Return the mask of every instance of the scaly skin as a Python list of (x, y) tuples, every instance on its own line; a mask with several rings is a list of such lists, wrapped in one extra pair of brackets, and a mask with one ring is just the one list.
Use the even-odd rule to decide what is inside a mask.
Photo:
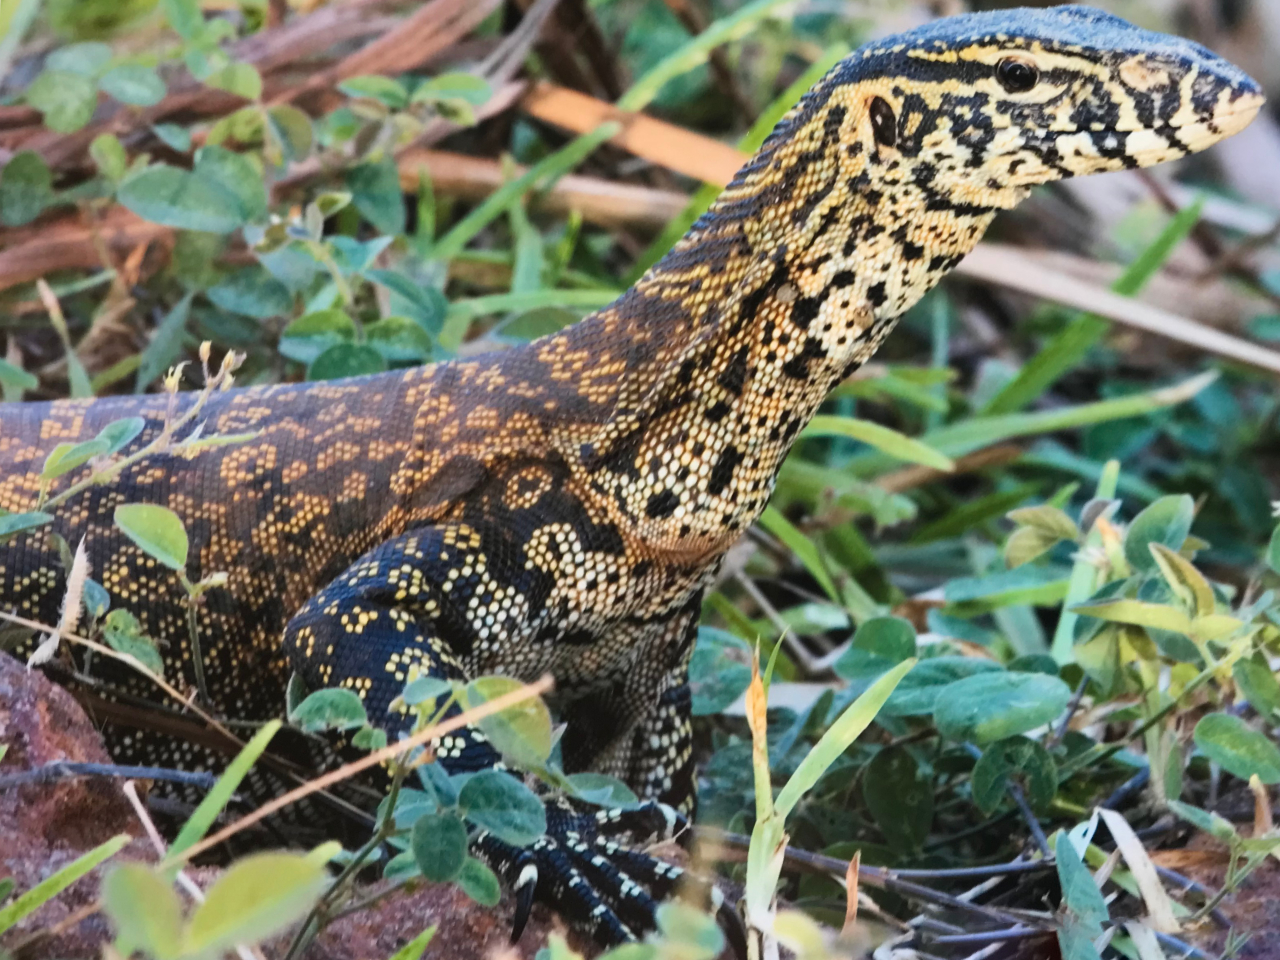
[[(353, 381), (231, 390), (210, 402), (206, 433), (258, 432), (254, 440), (187, 459), (159, 455), (61, 507), (53, 528), (72, 544), (85, 536), (93, 574), (165, 647), (170, 674), (194, 680), (178, 582), (111, 526), (115, 504), (161, 502), (179, 513), (192, 538), (189, 578), (228, 572), (199, 612), (205, 669), (215, 709), (240, 720), (278, 716), (291, 670), (314, 688), (333, 684), (358, 691), (374, 720), (396, 733), (407, 721), (390, 707), (411, 669), (453, 678), (498, 672), (525, 679), (555, 674), (567, 767), (618, 774), (643, 797), (688, 812), (694, 803), (686, 668), (703, 591), (727, 549), (766, 506), (781, 460), (829, 390), (871, 356), (896, 319), (974, 247), (998, 209), (1014, 207), (1034, 185), (1074, 175), (1151, 165), (1202, 149), (1246, 126), (1263, 101), (1249, 77), (1201, 48), (1082, 7), (959, 16), (865, 46), (838, 65), (792, 110), (710, 210), (665, 258), (613, 304), (560, 333), (510, 351)], [(525, 893), (547, 898), (609, 942), (651, 927), (654, 896), (666, 895), (678, 874), (617, 843), (664, 825), (661, 806), (623, 817), (549, 802), (550, 836), (524, 851), (479, 835), (474, 847)], [(166, 397), (0, 406), (0, 508), (32, 509), (43, 458), (57, 442), (86, 439), (111, 420), (140, 413), (150, 422), (138, 445), (160, 429)], [(47, 528), (0, 546), (0, 598), (29, 617), (55, 621), (64, 575)], [(209, 748), (114, 724), (107, 732), (120, 761), (204, 767), (222, 762)], [(480, 769), (498, 760), (477, 732), (465, 732), (438, 745), (448, 770)], [(98, 658), (91, 676), (129, 701), (158, 699), (146, 682)]]

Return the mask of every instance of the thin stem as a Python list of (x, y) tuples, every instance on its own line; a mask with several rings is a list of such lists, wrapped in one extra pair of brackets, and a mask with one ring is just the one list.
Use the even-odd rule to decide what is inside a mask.
[(184, 575), (180, 574), (184, 587), (188, 590), (187, 611), (187, 618), (191, 644), (193, 670), (197, 688), (197, 695), (202, 705), (207, 707), (211, 704), (207, 687), (198, 627), (197, 607), (198, 597), (192, 594), (192, 586)]

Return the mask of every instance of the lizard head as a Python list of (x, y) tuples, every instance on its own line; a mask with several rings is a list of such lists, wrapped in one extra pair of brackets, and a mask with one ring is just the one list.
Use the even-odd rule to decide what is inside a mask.
[(839, 103), (857, 128), (843, 131), (847, 149), (856, 143), (869, 152), (868, 175), (888, 183), (912, 181), (946, 202), (992, 208), (1014, 207), (1034, 185), (1071, 176), (1154, 165), (1204, 149), (1248, 125), (1264, 102), (1259, 86), (1243, 71), (1192, 41), (1140, 29), (1116, 17), (1082, 5), (1040, 9), (1018, 9), (953, 17), (864, 47), (837, 66), (815, 92), (828, 109)]

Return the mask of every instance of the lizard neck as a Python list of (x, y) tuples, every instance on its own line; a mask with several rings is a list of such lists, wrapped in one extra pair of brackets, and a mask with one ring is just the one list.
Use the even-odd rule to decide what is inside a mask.
[(932, 189), (930, 177), (893, 150), (859, 138), (841, 139), (846, 109), (827, 101), (794, 129), (780, 129), (683, 240), (619, 300), (566, 333), (581, 354), (592, 358), (587, 380), (609, 384), (609, 417), (576, 434), (561, 448), (600, 503), (652, 550), (695, 558), (709, 556), (725, 549), (764, 509), (782, 461), (799, 433), (831, 389), (871, 355), (899, 317), (974, 247), (1001, 203), (975, 204)]

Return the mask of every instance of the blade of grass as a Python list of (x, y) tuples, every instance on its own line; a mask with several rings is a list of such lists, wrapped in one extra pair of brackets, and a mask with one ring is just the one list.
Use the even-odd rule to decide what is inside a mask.
[(281, 725), (280, 721), (274, 720), (265, 724), (244, 747), (232, 762), (185, 823), (170, 848), (166, 859), (173, 862), (173, 870), (177, 869), (177, 858), (204, 837), (256, 761), (258, 760)]
[(777, 537), (800, 559), (802, 563), (823, 589), (830, 599), (838, 603), (840, 596), (835, 584), (826, 568), (818, 549), (810, 539), (790, 522), (784, 515), (772, 507), (767, 507), (758, 520), (763, 528)]
[(861, 419), (825, 415), (819, 415), (812, 418), (809, 424), (802, 432), (803, 437), (836, 436), (849, 437), (865, 443), (897, 459), (919, 464), (943, 471), (954, 470), (954, 461), (929, 445), (885, 426)]
[[(1074, 563), (1062, 609), (1050, 648), (1050, 654), (1058, 664), (1065, 664), (1073, 660), (1074, 630), (1080, 614), (1073, 612), (1072, 607), (1083, 602), (1097, 590), (1098, 569), (1087, 560), (1087, 553), (1097, 549), (1101, 544), (1101, 532), (1095, 527), (1086, 537), (1084, 550), (1080, 551)], [(1112, 460), (1106, 463), (1095, 491), (1095, 499), (1114, 499), (1120, 472), (1120, 461)]]
[(715, 48), (746, 36), (755, 28), (756, 24), (783, 6), (790, 0), (756, 0), (728, 16), (717, 20), (705, 30), (668, 55), (637, 80), (617, 102), (619, 108), (632, 111), (642, 110), (653, 101), (669, 81), (703, 64)]
[(916, 664), (916, 658), (907, 658), (881, 676), (836, 719), (798, 766), (775, 800), (774, 807), (779, 816), (785, 818), (798, 802), (817, 782), (822, 775), (869, 725), (900, 681)]
[[(1080, 363), (1088, 352), (1111, 328), (1110, 322), (1095, 314), (1087, 313), (1075, 317), (1033, 357), (1025, 364), (1017, 375), (996, 394), (981, 412), (987, 415), (1007, 413), (1022, 409), (1040, 396), (1061, 377)], [(1199, 198), (1174, 216), (1157, 237), (1129, 266), (1111, 286), (1112, 292), (1135, 297), (1159, 270), (1200, 219), (1203, 200)]]
[(616, 299), (620, 291), (609, 289), (572, 290), (557, 288), (514, 293), (494, 294), (453, 301), (449, 306), (439, 340), (440, 344), (447, 349), (456, 350), (472, 321), (479, 317), (512, 311), (520, 311), (548, 307), (561, 307), (593, 310), (604, 306)]
[[(1147, 414), (1182, 402), (1196, 395), (1218, 376), (1217, 371), (1208, 371), (1175, 385), (1133, 395), (1045, 411), (972, 418), (926, 432), (918, 440), (947, 456), (957, 458), (979, 449), (1017, 437), (1046, 433)], [(877, 475), (889, 469), (892, 463), (890, 458), (878, 452), (851, 458), (846, 468), (855, 475), (865, 477)]]
[(0, 910), (0, 935), (5, 932), (119, 851), (134, 838), (126, 834), (116, 836), (81, 856), (34, 887)]
[[(849, 51), (847, 45), (839, 44), (827, 48), (815, 61), (764, 110), (736, 146), (745, 154), (755, 153), (775, 125), (824, 74)], [(699, 187), (680, 214), (670, 221), (638, 259), (625, 280), (627, 285), (634, 283), (676, 243), (711, 205), (721, 190), (721, 184), (706, 183)]]
[(617, 123), (605, 123), (577, 137), (564, 147), (543, 159), (498, 189), (454, 225), (432, 248), (431, 254), (434, 258), (447, 261), (457, 254), (482, 230), (505, 211), (511, 203), (526, 192), (535, 189), (545, 189), (578, 164), (598, 146), (622, 129)]

